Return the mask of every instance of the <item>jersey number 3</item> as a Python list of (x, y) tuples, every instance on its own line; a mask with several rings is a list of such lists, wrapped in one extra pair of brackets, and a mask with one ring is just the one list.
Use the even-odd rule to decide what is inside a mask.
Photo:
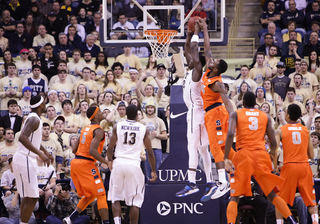
[(249, 124), (249, 129), (252, 130), (257, 130), (258, 128), (258, 118), (254, 117), (249, 117), (249, 122), (251, 122), (250, 126)]
[[(123, 144), (128, 144), (128, 142), (130, 146), (131, 145), (135, 144), (136, 140), (136, 133), (133, 132), (128, 134), (128, 132), (125, 132), (124, 135), (124, 140)], [(128, 139), (128, 137), (129, 135), (130, 136), (129, 138), (131, 139)]]

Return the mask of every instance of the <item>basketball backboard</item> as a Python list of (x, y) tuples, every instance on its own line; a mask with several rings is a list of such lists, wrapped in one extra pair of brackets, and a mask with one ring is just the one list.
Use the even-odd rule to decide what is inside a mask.
[[(133, 39), (139, 34), (143, 36), (144, 31), (150, 29), (171, 29), (179, 31), (177, 35), (169, 46), (184, 46), (187, 27), (187, 23), (184, 25), (185, 10), (184, 5), (163, 5), (159, 6), (151, 5), (147, 6), (140, 6), (143, 13), (143, 18), (141, 22), (132, 29), (120, 29), (116, 30), (115, 21), (113, 21), (112, 12), (112, 5), (111, 8), (111, 12), (103, 13), (103, 18), (100, 22), (100, 43), (102, 47), (149, 47), (149, 43), (145, 38), (141, 39)], [(219, 22), (215, 21), (209, 21), (210, 23), (214, 22), (219, 25), (217, 30), (209, 30), (210, 42), (212, 46), (220, 46), (227, 45), (228, 41), (228, 21), (225, 15), (225, 0), (221, 0), (220, 7), (216, 9), (216, 15), (219, 14), (219, 18), (216, 17)], [(111, 38), (112, 34), (123, 33), (123, 37), (127, 36), (129, 38), (113, 40), (116, 37)], [(175, 10), (182, 13), (174, 18), (170, 14)], [(150, 18), (156, 14), (163, 15), (164, 19), (154, 18)], [(107, 0), (103, 0), (103, 8), (107, 9)], [(203, 39), (200, 38), (199, 45), (203, 46)], [(146, 13), (150, 13), (151, 17)], [(176, 21), (172, 21), (172, 19), (176, 19)]]

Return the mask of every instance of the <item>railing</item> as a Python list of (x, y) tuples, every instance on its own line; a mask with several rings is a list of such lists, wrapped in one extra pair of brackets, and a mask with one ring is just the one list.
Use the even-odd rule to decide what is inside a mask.
[(219, 46), (213, 46), (211, 47), (213, 54), (219, 56), (217, 55), (225, 56), (229, 59), (236, 58), (249, 58), (254, 57), (255, 51), (255, 38), (229, 38), (227, 47)]
[(214, 55), (221, 58), (223, 57), (227, 57), (228, 59), (237, 58), (243, 58), (248, 57), (246, 58), (254, 57), (255, 49), (255, 38), (238, 38), (238, 32), (241, 22), (242, 14), (244, 3), (245, 0), (236, 0), (234, 8), (234, 18), (231, 22), (230, 29), (229, 27), (229, 32), (228, 45), (226, 46), (212, 46), (211, 48)]
[[(215, 58), (225, 58), (229, 59), (238, 58), (249, 58), (254, 57), (255, 51), (255, 38), (230, 38), (229, 36), (228, 41), (228, 45), (226, 46), (211, 46), (211, 50)], [(200, 50), (203, 51), (203, 49)]]
[(235, 6), (234, 9), (234, 18), (231, 22), (231, 24), (229, 36), (230, 38), (234, 38), (238, 37), (238, 29), (240, 25), (242, 16), (242, 11), (244, 4), (244, 0), (236, 0)]

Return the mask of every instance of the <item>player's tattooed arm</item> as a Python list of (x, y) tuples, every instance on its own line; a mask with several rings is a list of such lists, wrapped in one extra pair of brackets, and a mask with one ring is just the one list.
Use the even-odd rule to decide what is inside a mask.
[(233, 111), (233, 107), (230, 101), (230, 100), (225, 93), (220, 93), (220, 95), (226, 108), (228, 113), (231, 114)]
[(205, 20), (204, 20), (200, 18), (198, 23), (203, 32), (204, 38), (204, 51), (206, 59), (207, 62), (208, 60), (208, 59), (212, 58), (213, 60), (213, 56), (211, 51), (210, 40), (208, 32), (208, 28), (206, 23)]
[(95, 129), (93, 133), (94, 133), (94, 137), (92, 141), (91, 142), (89, 151), (90, 155), (94, 157), (97, 160), (102, 163), (108, 164), (106, 163), (108, 163), (106, 159), (101, 156), (97, 149), (98, 149), (99, 145), (101, 141), (105, 136), (105, 135), (104, 131), (100, 128), (96, 129)]
[(236, 112), (232, 112), (229, 117), (229, 123), (227, 136), (225, 146), (225, 153), (224, 157), (225, 167), (226, 171), (231, 172), (233, 171), (234, 167), (234, 166), (231, 160), (229, 160), (229, 155), (233, 142), (234, 137), (234, 133), (237, 123), (237, 114)]

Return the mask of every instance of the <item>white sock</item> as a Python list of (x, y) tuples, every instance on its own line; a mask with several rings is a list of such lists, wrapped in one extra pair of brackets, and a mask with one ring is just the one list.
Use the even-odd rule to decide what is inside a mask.
[(114, 223), (117, 224), (121, 224), (121, 217), (114, 217)]
[(284, 223), (283, 219), (276, 219), (276, 223), (279, 224), (283, 224)]
[(211, 174), (212, 170), (210, 169), (205, 169), (205, 171), (206, 179), (207, 183), (212, 183), (213, 182), (212, 177), (212, 172)]
[(223, 183), (227, 183), (226, 176), (226, 174), (225, 169), (218, 169), (218, 172), (219, 182)]
[(208, 150), (208, 146), (201, 146), (203, 147), (199, 147), (199, 154), (201, 155), (203, 162), (204, 170), (206, 177), (206, 181), (211, 183), (213, 182), (212, 177), (212, 173), (211, 158), (210, 154)]
[(314, 222), (318, 223), (319, 219), (319, 217), (317, 213), (316, 214), (312, 214), (312, 216), (311, 214), (312, 222)]
[(195, 185), (196, 181), (196, 171), (188, 170), (188, 176), (189, 182), (194, 183)]

